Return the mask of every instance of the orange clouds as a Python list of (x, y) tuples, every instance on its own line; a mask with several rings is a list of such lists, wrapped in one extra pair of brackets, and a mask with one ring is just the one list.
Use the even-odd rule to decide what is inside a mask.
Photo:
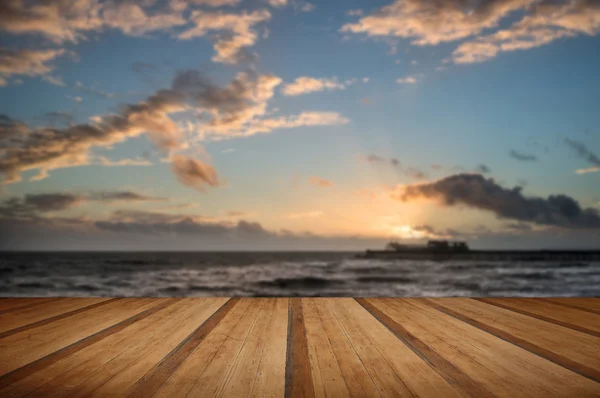
[(216, 187), (220, 185), (220, 183), (215, 169), (210, 165), (199, 160), (188, 158), (182, 155), (174, 155), (172, 158), (172, 169), (179, 180), (183, 184), (199, 190), (203, 192), (206, 186)]

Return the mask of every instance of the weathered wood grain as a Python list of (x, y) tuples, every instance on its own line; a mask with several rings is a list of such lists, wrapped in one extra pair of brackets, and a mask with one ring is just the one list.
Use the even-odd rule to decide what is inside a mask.
[(41, 397), (118, 396), (141, 397), (335, 397), (339, 396), (364, 397), (402, 396), (407, 397), (600, 397), (600, 299), (573, 298), (507, 299), (275, 298), (150, 298), (128, 299), (93, 298), (0, 299), (0, 397)]

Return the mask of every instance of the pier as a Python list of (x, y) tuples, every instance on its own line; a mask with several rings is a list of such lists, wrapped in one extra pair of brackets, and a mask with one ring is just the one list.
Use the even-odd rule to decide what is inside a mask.
[(111, 396), (136, 397), (243, 397), (345, 397), (350, 396), (467, 397), (600, 397), (600, 298), (485, 299), (457, 298), (423, 299), (373, 298), (8, 298), (0, 300), (0, 397), (63, 397)]
[(463, 252), (443, 251), (405, 251), (383, 250), (368, 250), (358, 256), (359, 258), (413, 260), (423, 260), (442, 261), (446, 260), (467, 261), (600, 261), (600, 250), (579, 251), (575, 250), (471, 250)]

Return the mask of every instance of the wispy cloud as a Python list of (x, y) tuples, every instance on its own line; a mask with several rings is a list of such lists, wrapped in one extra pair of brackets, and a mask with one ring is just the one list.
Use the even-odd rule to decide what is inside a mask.
[(417, 82), (417, 78), (414, 76), (407, 76), (409, 77), (400, 78), (396, 79), (396, 83), (401, 84), (416, 84)]
[[(43, 127), (33, 129), (23, 123), (7, 125), (3, 132), (11, 147), (0, 149), (0, 172), (4, 177), (4, 182), (17, 182), (23, 171), (35, 169), (39, 171), (32, 180), (47, 178), (49, 170), (90, 164), (89, 150), (96, 147), (106, 147), (146, 133), (159, 149), (169, 151), (182, 148), (183, 133), (178, 123), (172, 119), (170, 115), (191, 109), (199, 115), (203, 115), (202, 122), (192, 139), (204, 140), (210, 137), (217, 139), (228, 139), (269, 132), (276, 129), (306, 126), (325, 126), (349, 123), (348, 119), (335, 112), (304, 112), (300, 114), (274, 119), (266, 119), (267, 102), (272, 98), (275, 88), (282, 80), (276, 76), (267, 74), (261, 75), (251, 72), (241, 72), (224, 87), (216, 85), (198, 71), (190, 70), (177, 73), (170, 88), (158, 91), (141, 102), (120, 107), (119, 112), (93, 117), (89, 123), (73, 125), (60, 129)], [(200, 180), (185, 179), (194, 185)], [(182, 161), (180, 166), (191, 165)]]
[(564, 143), (571, 148), (579, 157), (590, 163), (593, 167), (575, 170), (577, 174), (585, 174), (600, 171), (600, 157), (593, 152), (584, 144), (578, 141), (572, 139), (566, 138)]
[(106, 157), (102, 156), (97, 156), (96, 159), (101, 165), (106, 166), (152, 166), (152, 162), (146, 159), (131, 159), (129, 158), (117, 160), (112, 160)]
[(538, 159), (535, 155), (527, 153), (519, 152), (515, 150), (510, 150), (509, 155), (512, 158), (516, 160), (527, 162), (533, 162), (538, 161)]
[(254, 26), (271, 18), (271, 13), (266, 10), (258, 10), (250, 12), (243, 12), (239, 13), (216, 11), (205, 11), (195, 10), (190, 14), (190, 19), (195, 25), (195, 26), (179, 34), (179, 38), (183, 40), (190, 39), (207, 35), (210, 31), (217, 31), (222, 32), (215, 36), (215, 40), (214, 47), (217, 54), (213, 57), (213, 61), (218, 62), (232, 64), (238, 63), (240, 60), (247, 59), (250, 55), (244, 51), (247, 47), (253, 46), (259, 38)]
[(346, 88), (346, 84), (339, 82), (338, 77), (328, 78), (317, 78), (302, 76), (304, 77), (298, 77), (293, 83), (289, 83), (283, 86), (282, 93), (287, 96), (295, 96), (326, 90), (332, 91), (333, 90), (342, 90)]
[[(558, 39), (574, 37), (580, 35), (597, 35), (600, 31), (600, 8), (596, 1), (584, 0), (561, 1), (515, 0), (502, 0), (487, 2), (472, 2), (468, 4), (458, 1), (445, 1), (397, 0), (391, 4), (382, 7), (371, 14), (360, 18), (357, 22), (345, 24), (340, 31), (347, 33), (365, 34), (372, 37), (396, 37), (412, 39), (412, 45), (425, 46), (468, 39), (458, 46), (452, 54), (453, 62), (459, 64), (482, 62), (492, 58), (503, 52), (528, 49), (547, 44)], [(508, 28), (498, 29), (500, 22), (511, 15), (519, 16)]]
[(53, 67), (49, 63), (66, 53), (64, 49), (34, 50), (13, 50), (4, 48), (0, 48), (0, 86), (6, 84), (6, 79), (13, 76), (41, 76), (45, 79), (53, 84), (61, 85), (62, 81), (55, 77), (48, 75), (53, 71)]
[(91, 86), (86, 86), (80, 82), (78, 81), (77, 81), (74, 87), (74, 88), (83, 92), (101, 97), (106, 98), (112, 98), (116, 95), (115, 94), (106, 92), (104, 91)]

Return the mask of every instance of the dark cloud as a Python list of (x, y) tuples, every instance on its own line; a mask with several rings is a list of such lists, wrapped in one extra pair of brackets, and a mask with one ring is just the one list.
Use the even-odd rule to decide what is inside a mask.
[(175, 155), (172, 159), (172, 169), (179, 180), (183, 184), (197, 189), (203, 191), (207, 185), (212, 187), (216, 187), (220, 185), (219, 179), (215, 170), (212, 166), (199, 160), (188, 158), (182, 155)]
[(491, 170), (487, 165), (483, 164), (479, 164), (476, 168), (476, 172), (483, 174), (488, 174), (492, 171)]
[(410, 201), (422, 198), (437, 200), (447, 206), (455, 206), (462, 205), (482, 210), (491, 211), (500, 218), (568, 228), (577, 228), (600, 229), (600, 215), (597, 209), (589, 208), (582, 208), (576, 200), (565, 194), (551, 195), (547, 198), (535, 197), (527, 197), (522, 194), (520, 186), (509, 189), (502, 187), (491, 178), (486, 178), (479, 174), (457, 174), (435, 181), (427, 183), (407, 185), (402, 187), (391, 195), (396, 199), (402, 201)]
[(78, 204), (82, 201), (82, 197), (78, 195), (58, 193), (51, 193), (47, 194), (31, 194), (25, 195), (24, 204), (32, 206), (38, 211), (42, 212), (63, 210), (74, 206)]
[(85, 197), (89, 200), (106, 202), (117, 201), (165, 201), (169, 200), (166, 198), (149, 196), (129, 191), (96, 191), (90, 194)]
[(584, 144), (578, 141), (567, 138), (566, 137), (565, 142), (570, 148), (572, 148), (579, 157), (585, 160), (589, 163), (597, 167), (600, 167), (600, 158), (594, 153)]
[(394, 167), (400, 167), (401, 164), (399, 160), (395, 158), (387, 158), (374, 154), (370, 154), (364, 157), (367, 162), (376, 164), (377, 163), (384, 164), (388, 164)]
[(78, 193), (52, 193), (28, 194), (21, 198), (15, 197), (7, 199), (0, 204), (0, 218), (31, 219), (42, 220), (42, 213), (63, 211), (74, 207), (86, 201), (108, 202), (119, 201), (162, 201), (167, 200), (164, 198), (152, 197), (128, 191), (97, 191), (88, 194)]
[(525, 153), (519, 152), (514, 150), (510, 150), (509, 155), (512, 158), (521, 161), (527, 161), (531, 162), (538, 161), (538, 159), (536, 155)]

